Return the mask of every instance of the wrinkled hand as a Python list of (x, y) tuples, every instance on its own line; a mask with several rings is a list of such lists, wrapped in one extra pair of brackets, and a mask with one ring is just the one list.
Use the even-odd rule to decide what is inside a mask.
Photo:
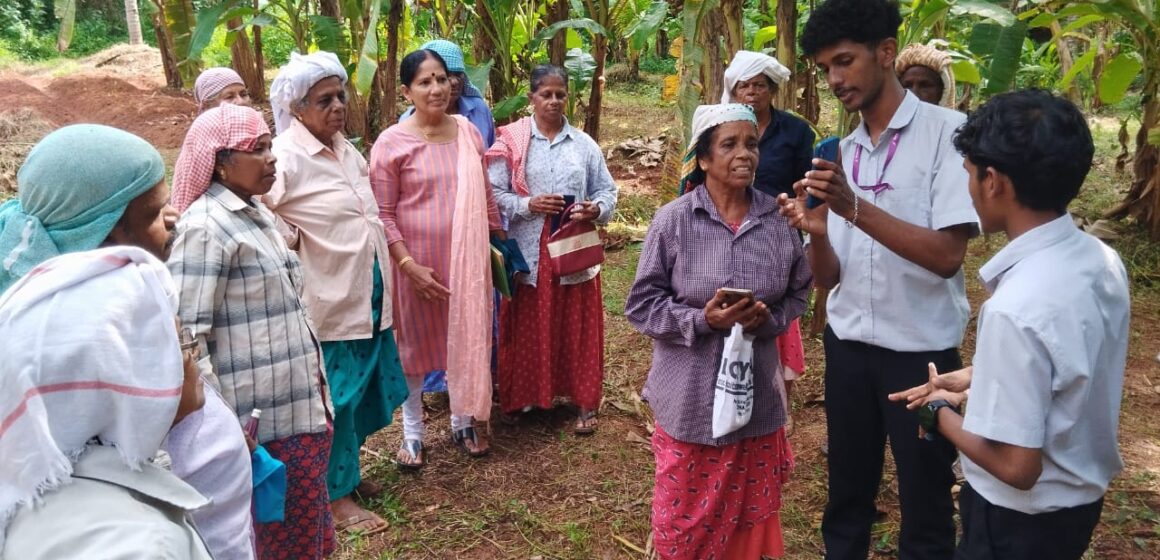
[(960, 406), (966, 399), (970, 385), (973, 368), (969, 367), (945, 374), (939, 375), (936, 366), (932, 363), (928, 363), (929, 378), (927, 383), (900, 392), (889, 394), (888, 399), (892, 401), (906, 401), (907, 408), (913, 410), (935, 400), (944, 399), (956, 406)]
[(534, 213), (543, 214), (558, 214), (564, 210), (565, 204), (563, 195), (557, 194), (546, 194), (532, 197), (529, 201), (529, 211)]
[(423, 266), (415, 261), (406, 264), (403, 270), (410, 280), (416, 294), (422, 301), (434, 301), (447, 299), (450, 294), (450, 290), (442, 284), (438, 274), (431, 268)]
[(706, 322), (715, 330), (730, 330), (734, 324), (740, 323), (747, 332), (751, 332), (765, 324), (770, 318), (770, 313), (765, 303), (749, 298), (744, 298), (728, 304), (727, 299), (722, 292), (718, 291), (710, 300), (704, 309)]
[(600, 207), (596, 202), (590, 201), (583, 201), (577, 203), (572, 206), (572, 210), (569, 217), (572, 221), (585, 222), (592, 221), (598, 218), (600, 214)]

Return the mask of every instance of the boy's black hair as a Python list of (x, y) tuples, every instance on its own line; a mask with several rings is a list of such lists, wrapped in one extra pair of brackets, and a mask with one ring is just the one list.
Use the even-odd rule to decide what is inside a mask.
[(955, 148), (978, 169), (979, 180), (989, 166), (1009, 177), (1014, 186), (1017, 201), (1028, 209), (1064, 213), (1072, 199), (1076, 197), (1091, 167), (1094, 153), (1093, 140), (1085, 118), (1078, 108), (1067, 100), (1038, 89), (1030, 89), (998, 95), (984, 104), (959, 128), (954, 139)]
[(902, 21), (897, 0), (827, 0), (815, 9), (810, 15), (801, 35), (800, 43), (805, 55), (813, 56), (822, 49), (846, 40), (873, 46), (888, 38), (896, 38)]

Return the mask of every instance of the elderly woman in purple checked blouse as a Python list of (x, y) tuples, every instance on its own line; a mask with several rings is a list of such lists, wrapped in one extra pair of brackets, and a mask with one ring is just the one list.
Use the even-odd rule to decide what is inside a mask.
[[(662, 559), (718, 559), (779, 557), (784, 551), (779, 519), (780, 488), (794, 465), (785, 430), (787, 413), (777, 376), (778, 350), (773, 342), (805, 308), (811, 276), (798, 236), (778, 212), (776, 199), (751, 187), (759, 159), (757, 122), (753, 110), (745, 104), (699, 106), (694, 115), (692, 139), (686, 157), (685, 194), (658, 210), (643, 246), (635, 281), (626, 301), (626, 317), (638, 330), (654, 339), (653, 360), (643, 395), (655, 414), (656, 428), (652, 443), (656, 464), (652, 522), (657, 554)], [(735, 323), (757, 339), (753, 345), (753, 410), (748, 423), (723, 437), (713, 438), (712, 415), (718, 364), (726, 337)], [(752, 291), (752, 297), (729, 299), (721, 287)]]

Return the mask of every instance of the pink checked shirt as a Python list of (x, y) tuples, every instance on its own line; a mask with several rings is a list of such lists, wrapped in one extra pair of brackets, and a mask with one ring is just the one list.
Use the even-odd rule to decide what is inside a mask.
[[(377, 256), (387, 295), (391, 294), (389, 260), (383, 225), (378, 216), (378, 206), (370, 185), (368, 163), (351, 143), (338, 133), (333, 140), (334, 150), (326, 147), (299, 122), (294, 120), (290, 128), (273, 140), (273, 150), (277, 158), (277, 181), (262, 201), (279, 217), (278, 226), (290, 247), (298, 253), (305, 275), (303, 299), (321, 341), (368, 339), (372, 336), (370, 305), (373, 284), (372, 267)], [(383, 299), (381, 328), (385, 330), (393, 325), (390, 295)]]

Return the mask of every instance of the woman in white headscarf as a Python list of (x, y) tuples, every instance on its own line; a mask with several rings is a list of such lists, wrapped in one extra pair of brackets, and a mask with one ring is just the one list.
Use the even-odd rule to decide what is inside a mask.
[[(689, 192), (659, 209), (655, 216), (643, 246), (635, 280), (626, 300), (626, 317), (638, 330), (654, 339), (653, 361), (643, 393), (657, 420), (652, 446), (656, 462), (652, 523), (656, 552), (661, 559), (756, 558), (783, 554), (779, 516), (781, 484), (788, 479), (793, 462), (784, 427), (787, 412), (776, 370), (777, 349), (772, 340), (804, 311), (811, 277), (797, 233), (779, 213), (776, 199), (752, 188), (758, 157), (757, 121), (751, 108), (740, 104), (699, 106), (694, 115), (692, 137), (686, 158), (689, 172), (683, 180)], [(751, 418), (745, 425), (727, 434), (713, 433), (715, 379), (726, 336), (737, 323), (753, 338)], [(733, 297), (720, 288), (747, 290), (750, 296)]]
[(53, 258), (38, 265), (0, 298), (0, 416), (0, 543), (0, 559), (9, 560), (36, 558), (140, 558), (164, 552), (172, 558), (208, 560), (210, 556), (189, 515), (209, 502), (172, 473), (151, 463), (171, 427), (204, 404), (203, 388), (196, 366), (196, 346), (179, 344), (175, 287), (164, 264), (140, 248), (120, 246)]
[(359, 449), (367, 437), (391, 423), (393, 413), (409, 395), (393, 332), (390, 263), (385, 231), (371, 186), (367, 161), (342, 133), (346, 120), (346, 73), (335, 54), (320, 51), (307, 55), (293, 54), (271, 85), (271, 98), (278, 134), (272, 144), (278, 163), (275, 183), (263, 200), (278, 217), (280, 231), (301, 261), (304, 278), (303, 300), (320, 340), (334, 409), (334, 432), (326, 482), (337, 529), (366, 534), (387, 529), (387, 521), (358, 505), (352, 498), (373, 499), (383, 488), (361, 477)]
[[(773, 97), (780, 87), (792, 87), (790, 71), (773, 57), (757, 52), (739, 51), (725, 71), (725, 91), (722, 97), (722, 103), (744, 103), (753, 108), (757, 119), (759, 139), (759, 160), (753, 187), (776, 198), (782, 192), (794, 198), (793, 184), (811, 169), (815, 136), (813, 129), (806, 121), (786, 111), (773, 107)], [(799, 321), (795, 320), (776, 342), (781, 360), (780, 375), (784, 382), (787, 405), (792, 393), (793, 383), (805, 369), (804, 349)], [(787, 433), (793, 434), (793, 420), (791, 415), (787, 421)]]

